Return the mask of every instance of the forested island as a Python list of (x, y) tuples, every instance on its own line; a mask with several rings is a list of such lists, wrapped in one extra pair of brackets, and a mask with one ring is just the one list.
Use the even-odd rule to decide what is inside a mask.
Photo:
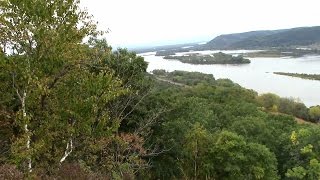
[(318, 180), (320, 176), (320, 128), (318, 123), (320, 119), (320, 106), (307, 107), (301, 102), (271, 94), (258, 95), (255, 91), (244, 88), (227, 79), (215, 79), (212, 75), (193, 72), (156, 70), (151, 74), (147, 73), (148, 64), (142, 57), (125, 49), (112, 50), (87, 12), (82, 10), (78, 0), (57, 0), (53, 1), (41, 0), (31, 0), (27, 1), (7, 0), (0, 3), (0, 146), (0, 179), (166, 179), (224, 179), (231, 180), (264, 179), (268, 180), (289, 179), (303, 179)]
[(320, 74), (305, 74), (301, 73), (303, 74), (299, 73), (301, 74), (297, 73), (293, 73), (279, 72), (274, 72), (274, 74), (288, 76), (300, 78), (304, 79), (315, 80), (319, 80), (320, 82)]
[(308, 55), (318, 55), (320, 54), (319, 50), (303, 49), (282, 48), (273, 48), (273, 49), (257, 51), (258, 52), (252, 52), (243, 54), (244, 57), (273, 57), (277, 58), (280, 57), (291, 57), (296, 58)]
[(155, 55), (156, 56), (169, 56), (174, 55), (177, 53), (171, 50), (172, 51), (167, 51), (163, 50), (165, 51), (157, 51)]
[[(310, 49), (288, 48), (268, 48), (270, 49), (259, 50), (254, 52), (250, 52), (241, 54), (239, 54), (246, 58), (266, 57), (276, 58), (283, 57), (293, 57), (295, 58), (304, 56), (309, 55), (319, 55), (320, 53), (320, 51), (316, 49)], [(167, 56), (168, 58), (173, 57), (178, 57), (174, 55), (177, 53), (182, 52), (188, 53), (186, 52), (192, 53), (192, 51), (190, 52), (186, 49), (181, 49), (179, 50), (173, 49), (171, 50), (167, 50), (157, 51), (155, 55), (156, 56)]]
[(165, 56), (164, 59), (173, 59), (178, 60), (183, 63), (196, 64), (246, 64), (250, 63), (250, 60), (248, 59), (242, 57), (244, 56), (234, 56), (220, 52), (212, 55), (191, 54), (187, 55), (179, 56)]

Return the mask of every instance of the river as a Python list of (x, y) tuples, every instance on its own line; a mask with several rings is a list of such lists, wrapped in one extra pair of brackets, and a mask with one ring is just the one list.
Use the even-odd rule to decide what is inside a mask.
[[(194, 72), (200, 72), (209, 74), (213, 74), (216, 79), (221, 78), (227, 78), (240, 85), (243, 87), (257, 91), (259, 94), (268, 92), (276, 94), (282, 97), (287, 97), (294, 98), (302, 102), (307, 106), (320, 105), (320, 81), (309, 80), (273, 74), (273, 72), (305, 73), (308, 74), (320, 74), (320, 56), (306, 56), (298, 58), (292, 58), (288, 57), (282, 58), (249, 58), (252, 62), (249, 64), (235, 65), (197, 65), (187, 64), (174, 60), (166, 60), (159, 56), (155, 56), (155, 52), (148, 53), (138, 54), (145, 58), (145, 61), (149, 63), (148, 72), (150, 72), (155, 69), (163, 69), (168, 71), (180, 70)], [(221, 51), (230, 54), (237, 54), (247, 52), (249, 51), (247, 50), (235, 51)], [(196, 53), (209, 54), (217, 52), (218, 51), (200, 51)], [(176, 55), (182, 55), (186, 53), (180, 53)]]

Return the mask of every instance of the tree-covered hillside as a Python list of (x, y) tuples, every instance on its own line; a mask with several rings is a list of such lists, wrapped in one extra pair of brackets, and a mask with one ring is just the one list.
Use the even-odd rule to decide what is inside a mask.
[(211, 40), (205, 44), (199, 45), (195, 44), (188, 48), (183, 48), (183, 46), (174, 46), (174, 48), (169, 46), (165, 48), (159, 49), (154, 49), (151, 51), (157, 51), (157, 56), (162, 56), (173, 55), (178, 52), (200, 51), (205, 50), (223, 50), (246, 49), (260, 49), (267, 50), (267, 53), (257, 54), (258, 56), (267, 57), (274, 56), (274, 52), (270, 54), (271, 50), (281, 54), (283, 50), (283, 52), (291, 52), (294, 56), (298, 56), (308, 54), (319, 54), (320, 34), (320, 26), (316, 26), (314, 27), (304, 27), (288, 29), (276, 30), (253, 31), (249, 32), (229, 34), (221, 35)]
[[(308, 108), (303, 103), (271, 94), (259, 95), (255, 92), (244, 88), (226, 79), (216, 79), (211, 75), (179, 71), (169, 73), (163, 70), (158, 70), (149, 75), (146, 71), (148, 65), (143, 58), (125, 49), (112, 50), (105, 39), (98, 38), (104, 33), (97, 30), (95, 22), (87, 12), (80, 9), (78, 0), (31, 0), (27, 1), (15, 0), (0, 1), (0, 175), (0, 179), (233, 179), (307, 179), (316, 180), (320, 178), (320, 129), (317, 123), (320, 116), (320, 106)], [(302, 124), (297, 124), (296, 117), (309, 121)]]
[(205, 45), (206, 48), (217, 49), (248, 49), (269, 48), (278, 47), (282, 48), (286, 48), (302, 46), (309, 46), (320, 43), (320, 26), (314, 27), (306, 27), (287, 29), (283, 30), (269, 31), (261, 31), (241, 33), (237, 34), (221, 35), (210, 41)]
[(274, 34), (282, 30), (278, 30), (273, 31), (269, 30), (270, 31), (256, 31), (240, 33), (228, 34), (218, 36), (212, 40), (208, 42), (205, 46), (208, 48), (215, 49), (226, 49), (238, 42), (240, 42), (249, 38), (255, 38), (270, 35)]
[[(160, 154), (152, 159), (153, 166), (147, 174), (151, 173), (152, 179), (243, 179), (319, 179), (319, 160), (316, 156), (320, 151), (318, 146), (320, 127), (313, 123), (298, 124), (294, 116), (308, 118), (316, 107), (308, 109), (302, 104), (286, 98), (281, 98), (272, 94), (257, 95), (254, 91), (245, 89), (227, 79), (216, 80), (211, 76), (206, 74), (177, 71), (169, 73), (162, 70), (156, 70), (152, 72), (157, 78), (154, 89), (142, 105), (142, 109), (155, 107), (166, 110), (159, 117), (159, 122), (155, 126), (154, 132), (150, 139), (150, 143), (158, 142), (165, 152)], [(152, 107), (146, 102), (153, 103)], [(295, 112), (293, 116), (287, 115)]]

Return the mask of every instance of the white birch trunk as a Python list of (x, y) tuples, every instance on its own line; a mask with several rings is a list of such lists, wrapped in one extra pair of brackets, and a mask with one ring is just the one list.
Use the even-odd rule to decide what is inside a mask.
[[(23, 93), (23, 96), (21, 98), (22, 110), (23, 114), (23, 118), (26, 119), (27, 116), (25, 104), (25, 101), (27, 94), (25, 90)], [(27, 121), (24, 128), (24, 129), (27, 135), (27, 140), (26, 145), (28, 153), (30, 150), (30, 136)], [(32, 161), (30, 155), (29, 156), (27, 161), (28, 167), (28, 171), (31, 172), (32, 172)]]
[(60, 159), (60, 163), (61, 165), (72, 152), (73, 150), (73, 142), (71, 137), (69, 141), (67, 144), (66, 149), (64, 153), (64, 156)]

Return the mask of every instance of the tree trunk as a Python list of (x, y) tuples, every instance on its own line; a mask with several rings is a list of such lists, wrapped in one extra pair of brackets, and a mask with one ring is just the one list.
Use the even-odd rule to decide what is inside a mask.
[[(23, 116), (24, 121), (27, 117), (25, 101), (27, 94), (25, 90), (23, 93), (23, 97), (22, 95), (21, 99), (22, 108)], [(28, 123), (26, 121), (25, 124), (24, 128), (26, 135), (27, 133), (27, 138), (26, 147), (28, 152), (30, 152), (30, 136), (28, 127)], [(32, 172), (32, 163), (31, 156), (30, 154), (27, 160), (28, 168), (27, 168), (29, 172)]]
[(64, 156), (60, 159), (60, 163), (61, 165), (72, 152), (73, 150), (73, 142), (71, 137), (69, 141), (67, 144), (66, 149), (64, 153)]

